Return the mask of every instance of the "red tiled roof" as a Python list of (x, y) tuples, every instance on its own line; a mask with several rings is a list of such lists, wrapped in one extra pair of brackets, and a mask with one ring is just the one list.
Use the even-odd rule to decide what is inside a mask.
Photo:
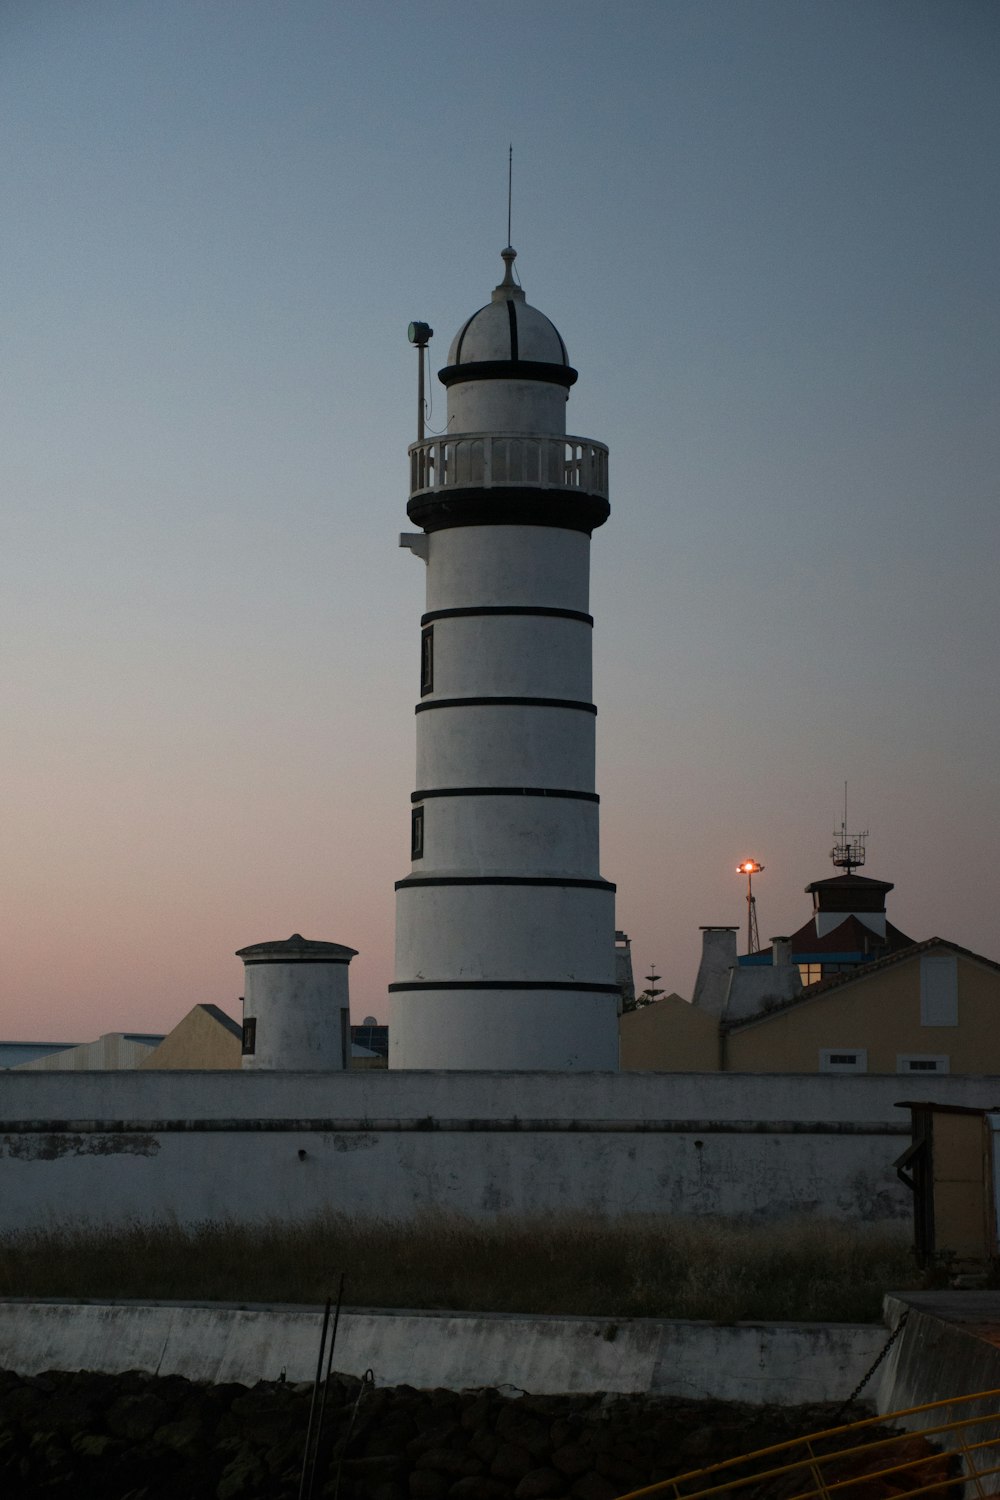
[(839, 925), (820, 937), (816, 935), (815, 922), (812, 918), (788, 939), (793, 955), (799, 954), (878, 951), (879, 955), (913, 945), (914, 940), (887, 921), (884, 939), (853, 915), (847, 915)]

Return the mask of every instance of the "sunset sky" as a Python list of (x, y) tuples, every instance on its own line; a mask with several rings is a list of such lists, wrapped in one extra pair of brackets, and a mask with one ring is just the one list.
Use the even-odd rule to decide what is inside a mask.
[[(508, 142), (514, 148), (513, 239), (527, 299), (555, 320), (581, 377), (569, 400), (568, 429), (610, 445), (612, 517), (592, 545), (602, 873), (618, 884), (618, 925), (631, 934), (637, 978), (655, 963), (663, 987), (691, 996), (703, 924), (745, 922), (739, 858), (755, 856), (761, 937), (796, 929), (810, 913), (804, 885), (825, 875), (848, 781), (850, 828), (871, 828), (867, 874), (895, 882), (889, 916), (916, 940), (937, 934), (998, 960), (1000, 326), (1000, 8), (991, 0), (420, 0), (2, 0), (0, 19), (4, 297), (0, 453), (0, 1037), (83, 1041), (109, 1030), (166, 1031), (199, 1001), (238, 1013), (240, 946), (297, 932), (354, 946), (352, 1012), (387, 1019), (396, 880), (407, 872), (423, 569), (396, 541), (407, 523), (407, 445), (416, 436), (411, 318), (433, 325), (432, 366), (502, 274)], [(443, 426), (444, 390), (437, 385), (431, 427)]]

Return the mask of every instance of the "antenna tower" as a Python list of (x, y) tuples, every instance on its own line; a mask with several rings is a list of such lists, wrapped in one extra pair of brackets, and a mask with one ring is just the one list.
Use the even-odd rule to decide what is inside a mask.
[(512, 142), (509, 146), (508, 163), (508, 194), (507, 235), (507, 247), (510, 248), (511, 244), (511, 218), (512, 196)]
[(847, 781), (844, 785), (844, 814), (839, 831), (834, 831), (834, 845), (831, 851), (831, 860), (835, 867), (842, 869), (849, 875), (852, 871), (864, 865), (866, 857), (865, 841), (869, 834), (868, 828), (854, 835), (847, 834)]
[(753, 875), (761, 873), (765, 867), (757, 861), (752, 859), (746, 859), (737, 866), (737, 873), (746, 874), (747, 878), (747, 903), (748, 907), (747, 932), (747, 954), (760, 953), (760, 943), (756, 907), (756, 899), (753, 893), (752, 884)]
[(653, 1003), (658, 997), (665, 993), (664, 990), (655, 987), (661, 976), (655, 972), (655, 965), (651, 965), (649, 973), (646, 977), (647, 987), (640, 997), (641, 1002), (643, 1006)]

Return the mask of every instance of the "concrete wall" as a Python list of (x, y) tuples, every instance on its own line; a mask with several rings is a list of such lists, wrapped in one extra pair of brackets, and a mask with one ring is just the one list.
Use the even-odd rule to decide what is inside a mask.
[[(897, 1078), (631, 1074), (347, 1073), (325, 1075), (226, 1072), (58, 1074), (12, 1072), (0, 1078), (0, 1228), (169, 1218), (185, 1224), (225, 1217), (252, 1223), (274, 1217), (305, 1219), (327, 1210), (405, 1219), (434, 1209), (479, 1216), (565, 1212), (747, 1215), (766, 1220), (811, 1213), (908, 1225), (912, 1206), (891, 1165), (909, 1140), (908, 1114), (894, 1107), (901, 1094)], [(999, 1079), (949, 1077), (905, 1081), (908, 1095), (986, 1108), (997, 1098)]]
[[(720, 1325), (643, 1318), (619, 1321), (470, 1314), (419, 1314), (349, 1310), (340, 1317), (333, 1369), (359, 1377), (370, 1367), (378, 1385), (460, 1389), (510, 1385), (537, 1394), (605, 1391), (753, 1402), (795, 1403), (844, 1399), (886, 1340), (879, 1326), (785, 1323)], [(260, 1308), (152, 1303), (96, 1304), (0, 1302), (0, 1367), (26, 1376), (54, 1369), (117, 1373), (136, 1369), (216, 1383), (267, 1380), (311, 1381), (314, 1377), (323, 1314), (313, 1308)]]

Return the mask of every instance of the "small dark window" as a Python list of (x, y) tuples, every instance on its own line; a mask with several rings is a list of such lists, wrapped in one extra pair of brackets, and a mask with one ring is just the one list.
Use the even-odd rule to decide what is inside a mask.
[(423, 857), (424, 847), (424, 809), (422, 805), (413, 808), (411, 812), (411, 859), (419, 859)]
[(848, 1065), (853, 1066), (857, 1061), (857, 1053), (852, 1053), (848, 1054), (844, 1053), (831, 1053), (829, 1057), (829, 1063), (833, 1065)]
[(246, 1018), (243, 1023), (242, 1046), (242, 1055), (254, 1055), (256, 1040), (256, 1018)]
[(908, 1064), (909, 1071), (919, 1071), (934, 1072), (938, 1071), (938, 1065), (936, 1060), (926, 1059), (911, 1059)]
[(428, 626), (422, 630), (421, 647), (421, 697), (433, 691), (434, 679), (433, 626)]

